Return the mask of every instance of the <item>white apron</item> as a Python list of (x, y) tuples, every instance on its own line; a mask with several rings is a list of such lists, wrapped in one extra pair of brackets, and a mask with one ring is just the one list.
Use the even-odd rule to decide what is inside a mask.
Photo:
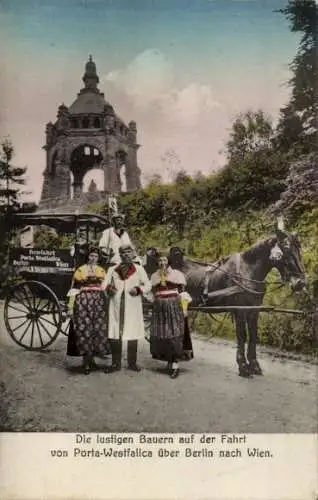
[[(117, 290), (116, 294), (109, 297), (109, 313), (108, 336), (111, 339), (121, 339), (125, 341), (143, 339), (145, 335), (142, 302), (142, 295), (150, 292), (151, 288), (151, 284), (143, 267), (139, 265), (133, 265), (128, 277), (123, 281), (117, 271), (119, 266), (115, 266), (109, 269), (105, 281), (106, 292), (109, 285), (114, 286)], [(135, 287), (139, 287), (142, 294), (135, 296), (130, 296), (129, 291)]]

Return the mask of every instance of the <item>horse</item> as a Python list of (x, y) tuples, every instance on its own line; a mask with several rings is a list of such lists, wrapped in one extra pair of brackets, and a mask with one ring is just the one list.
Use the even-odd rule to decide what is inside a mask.
[[(170, 248), (169, 259), (171, 267), (178, 269), (184, 273), (187, 281), (187, 290), (193, 299), (192, 306), (206, 305), (211, 306), (261, 306), (266, 289), (265, 278), (272, 269), (276, 268), (280, 274), (283, 284), (289, 282), (293, 291), (300, 291), (306, 288), (307, 282), (301, 252), (301, 245), (297, 233), (290, 233), (281, 227), (276, 229), (275, 234), (255, 244), (245, 251), (231, 255), (212, 264), (206, 264), (185, 258), (181, 249), (177, 247)], [(237, 310), (233, 314), (236, 329), (237, 345), (236, 359), (240, 376), (247, 377), (264, 374), (257, 358), (256, 348), (258, 336), (258, 330), (259, 310), (243, 311)], [(248, 338), (247, 355), (245, 351), (247, 337), (248, 330)]]
[(149, 278), (150, 278), (153, 273), (157, 271), (158, 267), (158, 263), (159, 253), (157, 249), (158, 248), (153, 247), (149, 248), (148, 248), (142, 260), (143, 266)]

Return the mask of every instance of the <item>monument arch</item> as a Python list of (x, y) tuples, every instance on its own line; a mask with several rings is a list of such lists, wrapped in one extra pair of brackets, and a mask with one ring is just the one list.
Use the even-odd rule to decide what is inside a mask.
[(43, 174), (44, 177), (40, 205), (50, 205), (50, 200), (54, 201), (58, 198), (66, 203), (71, 199), (73, 184), (73, 198), (81, 197), (83, 193), (83, 179), (89, 170), (97, 168), (103, 171), (104, 184), (103, 191), (99, 191), (99, 199), (104, 196), (106, 201), (108, 194), (117, 194), (121, 192), (122, 186), (121, 176), (124, 171), (127, 191), (133, 191), (141, 187), (140, 176), (140, 170), (137, 163), (137, 152), (140, 146), (137, 142), (137, 127), (135, 122), (131, 121), (127, 124), (117, 115), (112, 105), (105, 100), (105, 95), (98, 89), (99, 79), (97, 74), (96, 65), (90, 55), (82, 78), (84, 86), (77, 95), (76, 100), (68, 107), (63, 103), (58, 107), (57, 118), (54, 123), (50, 122), (46, 125), (46, 142), (44, 148), (46, 152), (46, 167)]

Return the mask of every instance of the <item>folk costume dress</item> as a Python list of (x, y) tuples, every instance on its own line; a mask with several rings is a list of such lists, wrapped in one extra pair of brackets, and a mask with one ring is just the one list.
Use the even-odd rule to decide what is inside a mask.
[(104, 269), (97, 265), (92, 266), (85, 264), (77, 269), (74, 274), (71, 289), (68, 294), (69, 298), (69, 308), (72, 313), (68, 338), (67, 355), (74, 356), (94, 356), (103, 357), (110, 352), (107, 336), (107, 302), (104, 290), (104, 284), (106, 277), (106, 273)]
[(185, 319), (180, 294), (186, 284), (185, 276), (179, 271), (168, 267), (166, 271), (159, 270), (151, 276), (151, 280), (154, 296), (150, 342), (150, 350), (152, 358), (166, 361), (170, 363), (184, 358), (184, 345)]
[[(126, 265), (122, 263), (118, 265), (111, 267), (108, 271), (105, 282), (106, 286), (106, 292), (111, 289), (115, 289), (115, 294), (109, 297), (108, 326), (108, 339), (128, 341), (144, 339), (144, 323), (143, 318), (142, 295), (150, 292), (151, 288), (151, 284), (145, 271), (141, 265), (135, 264)], [(135, 287), (139, 295), (132, 296), (128, 293)]]

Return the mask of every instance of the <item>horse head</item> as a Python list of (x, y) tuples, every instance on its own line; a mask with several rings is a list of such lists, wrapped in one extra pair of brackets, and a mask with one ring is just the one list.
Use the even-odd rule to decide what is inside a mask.
[(145, 264), (144, 266), (146, 271), (148, 275), (150, 275), (155, 272), (158, 268), (158, 261), (159, 253), (157, 249), (153, 247), (147, 249), (145, 256)]
[(184, 253), (180, 247), (172, 247), (169, 252), (168, 256), (169, 264), (170, 264), (172, 268), (181, 270), (180, 269), (183, 267), (184, 263)]
[(295, 232), (290, 233), (286, 230), (281, 219), (277, 227), (275, 236), (272, 240), (272, 245), (270, 253), (270, 259), (273, 265), (279, 272), (284, 282), (290, 282), (293, 291), (300, 291), (306, 288), (307, 282), (303, 260), (299, 235)]

